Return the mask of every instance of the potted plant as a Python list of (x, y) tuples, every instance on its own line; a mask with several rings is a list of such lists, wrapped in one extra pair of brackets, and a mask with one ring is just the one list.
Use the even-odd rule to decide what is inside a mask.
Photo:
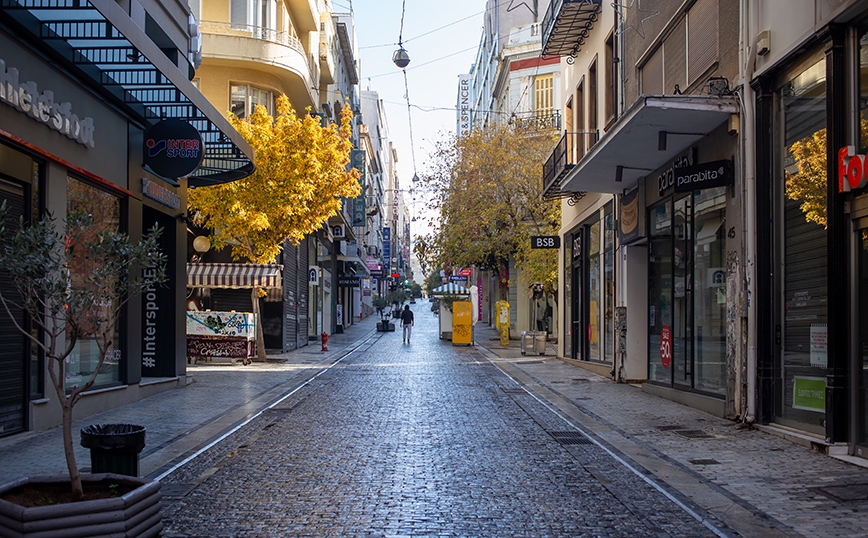
[[(63, 229), (60, 233), (51, 214), (34, 224), (8, 222), (5, 201), (0, 207), (0, 270), (7, 275), (17, 293), (0, 290), (0, 303), (18, 331), (45, 355), (49, 376), (60, 404), (62, 416), (63, 446), (69, 477), (30, 477), (0, 487), (0, 497), (15, 499), (16, 503), (0, 500), (0, 535), (25, 535), (36, 530), (56, 536), (100, 535), (121, 532), (127, 537), (158, 533), (162, 525), (159, 512), (159, 483), (148, 483), (137, 478), (108, 474), (81, 476), (76, 463), (72, 433), (73, 409), (85, 391), (93, 385), (111, 347), (116, 323), (129, 299), (149, 287), (166, 282), (165, 255), (160, 252), (157, 242), (162, 230), (155, 226), (141, 241), (132, 241), (124, 232), (100, 230), (91, 214), (72, 212), (63, 221)], [(98, 349), (98, 362), (91, 376), (82, 383), (68, 388), (66, 381), (66, 362), (78, 342), (87, 340)], [(22, 496), (37, 495), (40, 489), (49, 492), (38, 502), (54, 506), (22, 507)], [(96, 483), (106, 483), (108, 499), (88, 500)], [(23, 316), (36, 331), (18, 321), (13, 311)], [(68, 504), (62, 504), (61, 493), (68, 491)], [(15, 234), (7, 234), (7, 229), (15, 229)]]

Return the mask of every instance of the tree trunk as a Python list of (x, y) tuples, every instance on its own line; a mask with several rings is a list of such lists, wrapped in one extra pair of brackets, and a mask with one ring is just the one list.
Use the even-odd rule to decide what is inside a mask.
[(61, 396), (62, 414), (62, 423), (63, 443), (65, 456), (71, 483), (73, 500), (80, 500), (83, 495), (82, 483), (80, 473), (77, 467), (74, 451), (74, 445), (72, 437), (72, 408), (71, 401), (63, 395)]
[[(264, 342), (264, 335), (262, 327), (262, 322), (259, 304), (258, 288), (253, 288), (251, 294), (255, 324), (256, 326), (256, 343), (257, 361), (266, 362), (267, 360), (266, 352)], [(249, 359), (244, 362), (249, 364)]]

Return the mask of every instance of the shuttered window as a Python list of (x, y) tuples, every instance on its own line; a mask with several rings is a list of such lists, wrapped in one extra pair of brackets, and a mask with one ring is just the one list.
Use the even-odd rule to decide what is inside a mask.
[(687, 13), (687, 68), (688, 84), (692, 84), (700, 76), (717, 60), (718, 36), (718, 0), (698, 0)]
[(662, 95), (664, 86), (663, 73), (663, 52), (664, 47), (660, 46), (652, 55), (641, 69), (641, 93), (644, 95)]
[(233, 27), (238, 26), (244, 26), (248, 25), (248, 5), (247, 0), (231, 0), (231, 5), (230, 22)]
[(534, 81), (534, 110), (537, 115), (551, 114), (553, 111), (553, 75), (550, 74), (536, 77)]

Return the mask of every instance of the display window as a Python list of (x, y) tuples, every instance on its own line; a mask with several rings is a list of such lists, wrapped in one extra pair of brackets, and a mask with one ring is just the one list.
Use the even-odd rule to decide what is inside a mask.
[[(101, 231), (118, 231), (121, 227), (121, 202), (120, 198), (71, 176), (67, 180), (67, 212), (83, 211), (93, 216), (94, 226), (90, 233), (93, 238)], [(68, 390), (87, 381), (99, 364), (99, 349), (94, 337), (79, 336), (67, 362), (65, 385)], [(111, 344), (108, 350), (103, 364), (99, 369), (93, 387), (97, 388), (115, 385), (122, 383), (123, 355), (121, 324), (119, 319), (113, 326), (89, 329), (109, 331), (111, 335)], [(69, 266), (70, 277), (75, 282), (81, 282), (87, 279), (89, 269), (84, 263)], [(116, 308), (117, 304), (98, 304), (93, 307), (108, 310)], [(69, 245), (82, 250), (84, 245)], [(84, 237), (82, 242), (87, 241), (91, 237)]]

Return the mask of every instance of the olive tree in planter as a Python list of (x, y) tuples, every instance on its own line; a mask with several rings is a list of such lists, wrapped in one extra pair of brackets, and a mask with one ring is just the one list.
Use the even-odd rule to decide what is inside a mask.
[[(73, 408), (86, 390), (92, 386), (113, 343), (114, 328), (127, 301), (151, 286), (162, 284), (166, 278), (166, 256), (159, 251), (158, 240), (162, 230), (155, 227), (139, 242), (116, 230), (103, 230), (96, 226), (92, 215), (82, 212), (72, 212), (63, 220), (63, 229), (59, 231), (55, 219), (49, 215), (34, 224), (18, 223), (17, 232), (7, 238), (7, 216), (5, 201), (0, 208), (0, 236), (5, 246), (0, 249), (0, 269), (10, 279), (18, 294), (0, 293), (0, 302), (16, 328), (35, 346), (43, 352), (48, 362), (48, 372), (62, 409), (63, 444), (73, 502), (82, 498), (82, 479), (75, 460), (72, 430)], [(85, 339), (93, 340), (98, 350), (98, 360), (93, 372), (86, 381), (67, 390), (66, 381), (67, 360), (78, 342)], [(12, 312), (21, 312), (37, 331), (21, 324)]]

